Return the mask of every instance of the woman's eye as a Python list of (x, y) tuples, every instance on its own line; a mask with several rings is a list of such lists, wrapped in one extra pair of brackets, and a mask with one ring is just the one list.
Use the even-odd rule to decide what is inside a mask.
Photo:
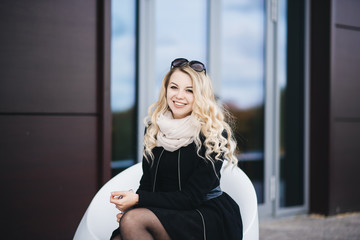
[(187, 92), (192, 93), (193, 93), (193, 90), (189, 89), (188, 88)]
[(177, 87), (176, 86), (172, 86), (169, 88), (173, 89), (177, 89)]

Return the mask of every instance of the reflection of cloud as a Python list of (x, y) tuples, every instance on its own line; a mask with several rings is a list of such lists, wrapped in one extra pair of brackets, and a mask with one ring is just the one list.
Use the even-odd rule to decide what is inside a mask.
[(264, 100), (264, 89), (262, 83), (258, 84), (254, 83), (242, 84), (241, 83), (235, 84), (223, 84), (221, 91), (221, 101), (224, 102), (230, 103), (234, 105), (240, 109), (246, 109), (254, 107), (263, 104)]
[[(265, 39), (265, 10), (264, 1), (242, 0), (223, 0), (222, 5), (222, 21), (221, 58), (222, 83), (221, 98), (225, 101), (232, 102), (236, 105), (247, 108), (263, 103), (264, 97)], [(158, 93), (161, 80), (168, 71), (172, 60), (178, 57), (185, 57), (191, 60), (195, 59), (204, 62), (207, 66), (208, 31), (207, 0), (186, 0), (178, 1), (156, 0), (155, 48), (156, 84), (154, 91)], [(112, 86), (112, 109), (127, 109), (134, 103), (135, 99), (135, 2), (131, 5), (130, 1), (112, 1), (113, 26), (112, 33), (112, 61), (111, 70)], [(279, 3), (279, 53), (278, 72), (281, 86), (286, 85), (286, 71), (285, 67), (286, 55), (286, 21), (284, 17), (285, 8), (282, 0)]]
[(162, 39), (164, 35), (168, 35), (172, 32), (176, 33), (180, 31), (180, 32), (187, 33), (181, 37), (183, 38), (188, 39), (195, 39), (201, 36), (204, 31), (206, 32), (207, 4), (207, 0), (185, 0), (177, 1), (161, 0), (157, 0), (155, 8), (156, 18), (156, 35)]
[(237, 56), (233, 54), (228, 54), (227, 61), (223, 63), (223, 68), (222, 66), (223, 71), (222, 73), (223, 79), (222, 79), (225, 85), (229, 82), (237, 81), (240, 85), (239, 79), (241, 81), (264, 81), (264, 59), (259, 57), (257, 58), (247, 58), (243, 56)]
[(122, 21), (118, 21), (116, 25), (115, 23), (112, 27), (112, 31), (111, 29), (113, 35), (115, 36), (119, 36), (124, 35), (128, 33), (128, 29), (125, 27), (127, 27), (125, 23)]
[(120, 84), (118, 80), (117, 84), (112, 84), (111, 89), (112, 98), (111, 99), (111, 103), (112, 111), (123, 111), (130, 108), (130, 107), (134, 105), (135, 101), (135, 95), (134, 97), (135, 89), (135, 85), (132, 80), (134, 79), (128, 79), (130, 80), (121, 81), (124, 82)]
[(222, 101), (230, 102), (240, 108), (249, 108), (264, 103), (264, 71), (265, 61), (264, 57), (265, 41), (265, 9), (262, 1), (239, 0), (226, 0), (223, 5), (222, 40), (222, 88), (221, 93)]
[(246, 0), (226, 0), (224, 1), (223, 2), (223, 10), (227, 13), (233, 11), (237, 12), (241, 11), (242, 12), (246, 12), (254, 10), (258, 10), (260, 8), (264, 8), (264, 4), (263, 1), (256, 1), (250, 0), (252, 1)]
[(286, 36), (287, 32), (286, 27), (287, 27), (286, 14), (286, 0), (280, 0), (279, 3), (279, 8), (278, 29), (278, 54), (277, 71), (279, 84), (281, 88), (285, 88), (286, 86), (286, 60), (287, 56), (286, 53), (287, 47)]
[(112, 5), (112, 28), (111, 51), (111, 105), (112, 111), (124, 111), (134, 105), (135, 101), (135, 1), (132, 2), (128, 1), (125, 5), (123, 1), (111, 1)]
[(111, 27), (112, 35), (115, 36), (126, 34), (132, 34), (134, 30), (135, 26), (135, 7), (136, 1), (127, 1), (127, 4), (124, 4), (124, 1), (120, 1), (115, 0), (111, 1), (111, 10), (112, 18)]
[(159, 87), (162, 79), (169, 69), (172, 60), (179, 57), (184, 57), (190, 60), (195, 59), (204, 62), (206, 65), (207, 35), (207, 0), (199, 0), (195, 1), (191, 0), (174, 1), (162, 0), (158, 0), (156, 3), (156, 74), (157, 89)]
[(112, 48), (111, 71), (111, 105), (113, 111), (121, 111), (130, 108), (134, 104), (135, 98), (135, 49), (134, 36), (125, 35), (125, 36), (112, 39)]
[(117, 78), (125, 76), (129, 77), (134, 76), (135, 72), (135, 40), (134, 36), (130, 35), (126, 35), (122, 37), (112, 38), (112, 43), (111, 68), (111, 72), (112, 78)]

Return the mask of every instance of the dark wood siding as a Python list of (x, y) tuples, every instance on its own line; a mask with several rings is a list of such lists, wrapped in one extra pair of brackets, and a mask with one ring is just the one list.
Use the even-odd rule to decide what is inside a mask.
[(331, 186), (329, 196), (329, 214), (334, 214), (346, 212), (354, 212), (360, 210), (360, 194), (358, 190), (358, 184), (360, 181), (359, 171), (360, 167), (359, 158), (360, 160), (360, 146), (359, 142), (360, 130), (360, 125), (358, 121), (337, 121), (332, 125), (333, 137), (333, 142), (331, 152), (332, 157), (330, 174), (331, 176)]
[(360, 1), (356, 0), (333, 0), (334, 13), (333, 17), (336, 23), (339, 24), (343, 24), (349, 26), (355, 26), (360, 27), (360, 20), (359, 13), (360, 5)]
[(360, 119), (360, 45), (360, 26), (358, 31), (334, 26), (333, 31), (334, 29), (332, 64), (332, 90), (333, 110), (332, 114), (336, 121), (340, 120), (344, 118)]
[(360, 2), (353, 0), (333, 0), (333, 12), (331, 28), (332, 32), (331, 41), (331, 95), (330, 99), (331, 103), (331, 123), (330, 176), (330, 182), (331, 186), (329, 194), (329, 214), (334, 214), (351, 211), (360, 211), (360, 192), (356, 190), (356, 184), (360, 182), (360, 175), (358, 171), (360, 168), (360, 141), (358, 141), (360, 130), (360, 43)]
[(97, 83), (97, 54), (96, 49), (97, 39), (96, 0), (56, 1), (29, 1), (23, 0), (21, 1), (0, 1), (1, 17), (1, 36), (0, 40), (1, 54), (0, 112), (41, 112), (48, 113), (52, 112), (59, 113), (97, 113), (96, 95)]
[(0, 128), (1, 136), (0, 140), (1, 152), (0, 172), (2, 180), (2, 202), (6, 207), (1, 215), (7, 220), (2, 223), (5, 227), (6, 239), (19, 239), (27, 237), (31, 239), (52, 239), (51, 234), (57, 234), (56, 239), (71, 239), (79, 220), (86, 209), (89, 202), (97, 189), (97, 120), (93, 117), (55, 116), (2, 116), (0, 118)]
[(83, 0), (50, 1), (46, 0), (6, 0), (0, 2), (0, 27), (1, 31), (0, 44), (0, 159), (2, 230), (2, 239), (72, 239), (78, 224), (96, 191), (110, 176), (110, 155), (109, 124), (111, 114), (109, 104), (109, 59), (109, 42), (107, 21), (104, 12), (108, 11), (109, 1)]
[(332, 215), (345, 212), (360, 210), (360, 193), (355, 186), (360, 180), (359, 172), (360, 166), (360, 145), (358, 139), (360, 132), (360, 44), (360, 2), (355, 0), (334, 0), (320, 3), (311, 0), (311, 75), (311, 114), (311, 118), (310, 191), (310, 211)]

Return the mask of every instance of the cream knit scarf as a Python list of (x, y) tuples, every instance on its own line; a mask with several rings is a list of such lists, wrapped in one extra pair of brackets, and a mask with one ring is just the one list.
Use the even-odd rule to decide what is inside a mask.
[(171, 112), (168, 111), (158, 117), (157, 123), (159, 127), (159, 131), (157, 135), (157, 146), (162, 146), (166, 150), (172, 152), (184, 146), (186, 146), (193, 142), (195, 136), (199, 133), (200, 127), (200, 122), (192, 116), (190, 115), (184, 118), (180, 119), (174, 119)]

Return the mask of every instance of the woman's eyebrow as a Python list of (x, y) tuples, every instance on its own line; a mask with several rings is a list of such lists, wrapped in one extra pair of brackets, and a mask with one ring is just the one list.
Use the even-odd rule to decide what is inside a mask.
[[(172, 84), (177, 86), (179, 85), (173, 82), (170, 82), (169, 85)], [(186, 86), (188, 87), (184, 87), (187, 88), (193, 88), (193, 86)]]

